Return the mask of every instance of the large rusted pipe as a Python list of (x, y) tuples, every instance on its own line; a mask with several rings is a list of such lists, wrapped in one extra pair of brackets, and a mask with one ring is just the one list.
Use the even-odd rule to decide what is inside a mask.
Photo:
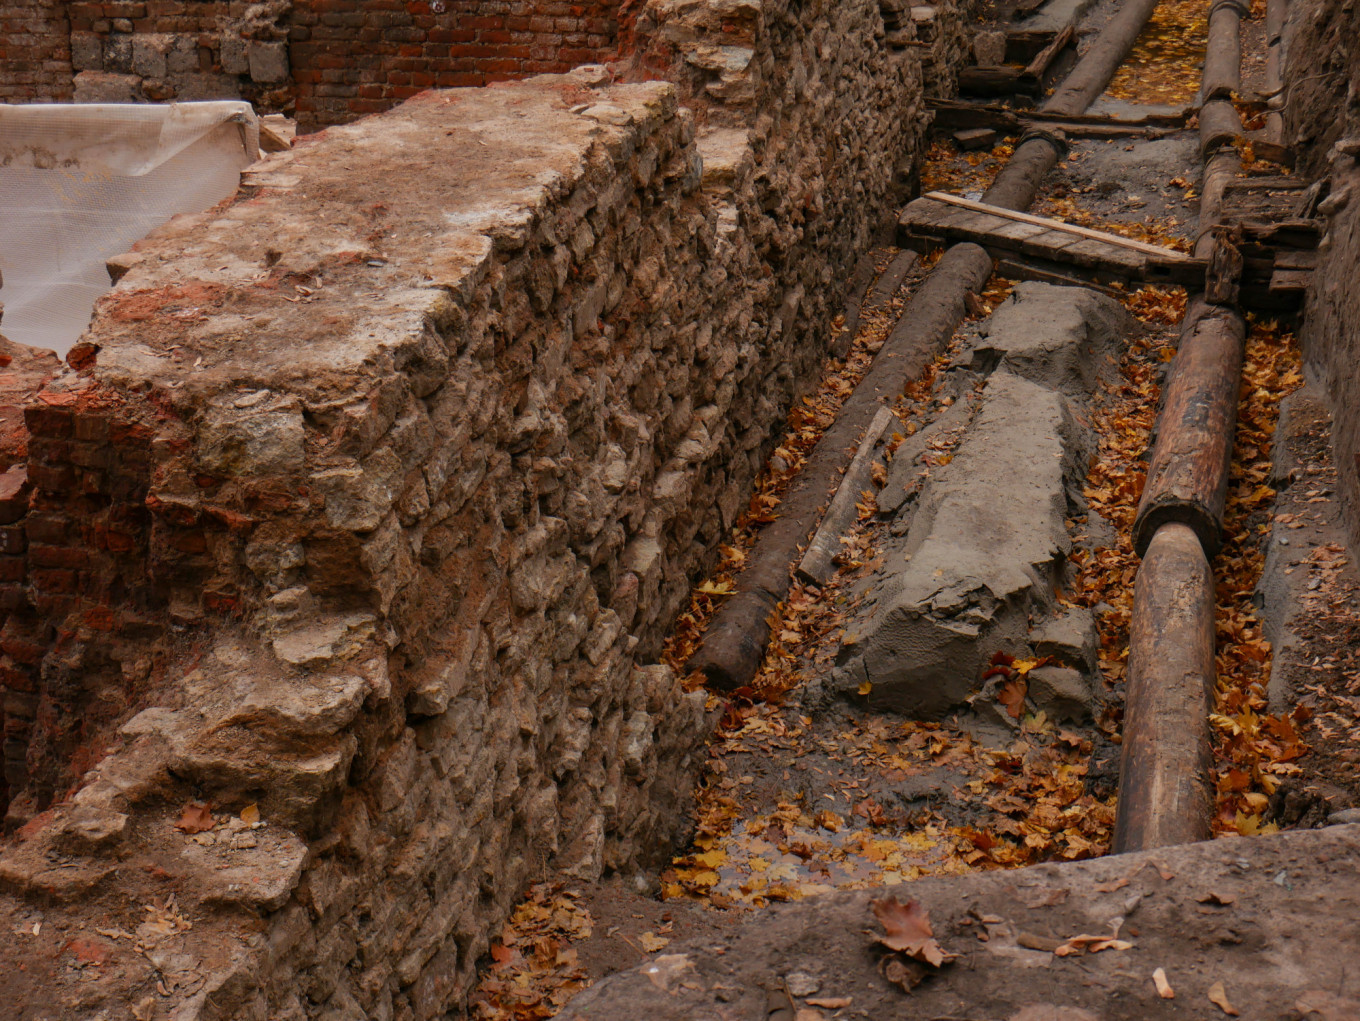
[(1200, 94), (1202, 105), (1213, 99), (1229, 100), (1241, 90), (1241, 19), (1250, 13), (1249, 7), (1240, 0), (1216, 0), (1210, 11), (1208, 37)]
[[(1158, 0), (1129, 0), (1091, 43), (1071, 72), (1041, 107), (1044, 112), (1069, 116), (1082, 114), (1104, 91), (1116, 70), (1128, 54), (1157, 5)], [(1002, 168), (982, 199), (989, 204), (1022, 211), (1029, 208), (1045, 175), (1055, 166), (1066, 146), (1061, 136), (1045, 132), (1036, 132), (1021, 141), (1006, 166)]]
[(1167, 524), (1158, 529), (1146, 552), (1137, 576), (1131, 626), (1118, 808), (1112, 850), (1117, 853), (1205, 840), (1211, 836), (1210, 759), (1208, 717), (1215, 677), (1214, 584), (1198, 535), (1185, 524)]
[(1199, 538), (1207, 554), (1212, 555), (1220, 546), (1236, 417), (1240, 374), (1243, 362), (1245, 330), (1241, 317), (1230, 310), (1211, 307), (1198, 298), (1186, 319), (1186, 326), (1166, 387), (1163, 408), (1158, 418), (1158, 434), (1133, 529), (1134, 549), (1141, 555), (1145, 554), (1157, 530), (1170, 521), (1188, 526)]
[[(1215, 610), (1213, 577), (1207, 559), (1220, 545), (1244, 350), (1245, 324), (1237, 308), (1209, 305), (1201, 294), (1188, 302), (1180, 348), (1168, 382), (1152, 460), (1134, 525), (1133, 541), (1143, 560), (1137, 576), (1131, 621), (1119, 801), (1112, 849), (1117, 853), (1204, 840), (1211, 837), (1212, 797), (1209, 717), (1215, 684)], [(1235, 143), (1241, 131), (1240, 118), (1228, 98), (1212, 98), (1200, 110), (1200, 147), (1206, 166), (1197, 256), (1207, 257), (1216, 243), (1211, 229), (1220, 222), (1223, 185), (1241, 166)], [(1234, 0), (1220, 0), (1212, 12), (1202, 95), (1220, 95), (1240, 64), (1240, 9)]]

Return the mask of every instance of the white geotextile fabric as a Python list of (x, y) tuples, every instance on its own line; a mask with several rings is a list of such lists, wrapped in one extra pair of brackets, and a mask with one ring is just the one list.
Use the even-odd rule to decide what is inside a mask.
[(240, 171), (258, 158), (258, 124), (250, 104), (241, 102), (208, 102), (161, 105), (0, 105), (0, 302), (4, 307), (0, 332), (13, 341), (65, 354), (88, 326), (94, 301), (111, 286), (104, 261), (129, 250), (134, 243), (177, 214), (202, 211), (234, 193), (239, 184)]

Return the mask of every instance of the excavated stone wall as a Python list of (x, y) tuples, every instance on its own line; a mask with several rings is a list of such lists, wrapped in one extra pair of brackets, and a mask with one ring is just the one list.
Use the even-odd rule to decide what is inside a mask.
[(1354, 269), (1360, 262), (1360, 42), (1360, 10), (1352, 3), (1338, 4), (1312, 0), (1296, 0), (1291, 6), (1286, 31), (1286, 139), (1295, 146), (1301, 173), (1330, 178), (1330, 194), (1319, 207), (1329, 222), (1307, 301), (1301, 338), (1307, 371), (1324, 385), (1334, 418), (1333, 440), (1346, 520), (1354, 541), (1360, 542), (1360, 379), (1354, 369), (1360, 358), (1360, 279)]
[(35, 359), (0, 414), (14, 428), (1, 485), (7, 620), (0, 638), (9, 821), (19, 834), (0, 854), (0, 953), (30, 966), (11, 970), (0, 993), (35, 1018), (142, 1015), (152, 1018), (434, 1018), (463, 997), (494, 930), (531, 879), (635, 869), (665, 854), (681, 832), (704, 727), (703, 702), (657, 661), (663, 636), (739, 511), (788, 409), (824, 361), (849, 264), (884, 223), (923, 143), (923, 67), (962, 48), (957, 9), (943, 7), (931, 48), (893, 48), (876, 3), (763, 7), (718, 88), (695, 88), (685, 67), (710, 75), (688, 33), (729, 23), (730, 4), (666, 17), (660, 4), (638, 20), (665, 40), (680, 87), (654, 82), (614, 85), (602, 67), (485, 89), (426, 93), (392, 112), (316, 136), (248, 171), (235, 201), (168, 225), (115, 263), (121, 276), (62, 370)]
[(71, 3), (13, 0), (0, 6), (0, 99), (8, 101), (148, 102), (243, 98), (261, 110), (294, 113), (307, 131), (388, 109), (430, 87), (471, 86), (547, 72), (566, 72), (577, 65), (616, 56), (618, 6), (613, 0), (573, 3), (557, 0), (269, 0), (83, 0)]

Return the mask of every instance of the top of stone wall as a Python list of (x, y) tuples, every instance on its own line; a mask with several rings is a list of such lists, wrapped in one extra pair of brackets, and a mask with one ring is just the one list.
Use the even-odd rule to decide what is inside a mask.
[(200, 214), (178, 217), (137, 245), (122, 261), (132, 266), (102, 300), (71, 361), (114, 388), (169, 387), (182, 408), (224, 390), (282, 386), (302, 396), (326, 397), (425, 360), (448, 358), (423, 338), (429, 322), (448, 320), (451, 297), (466, 296), (477, 285), (495, 250), (516, 250), (533, 235), (546, 244), (558, 243), (549, 209), (580, 182), (591, 160), (626, 160), (635, 139), (677, 110), (673, 87), (657, 82), (591, 89), (598, 76), (589, 69), (566, 75), (542, 76), (513, 86), (429, 92), (382, 116), (327, 130), (247, 171), (236, 199)]

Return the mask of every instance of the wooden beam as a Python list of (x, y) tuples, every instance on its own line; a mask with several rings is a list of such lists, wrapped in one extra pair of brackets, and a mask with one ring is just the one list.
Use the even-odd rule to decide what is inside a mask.
[(1012, 221), (1026, 223), (1107, 243), (1122, 248), (1154, 256), (1169, 262), (1191, 262), (1193, 257), (1169, 248), (1144, 243), (1107, 232), (1103, 232), (980, 202), (970, 200), (936, 191), (926, 193), (923, 197), (958, 207), (1001, 217)]

